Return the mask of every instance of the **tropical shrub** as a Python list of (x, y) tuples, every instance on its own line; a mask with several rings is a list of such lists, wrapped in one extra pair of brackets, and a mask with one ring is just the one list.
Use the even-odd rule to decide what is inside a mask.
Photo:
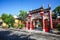
[(57, 24), (57, 30), (60, 31), (60, 24)]
[(21, 30), (22, 28), (26, 26), (24, 24), (20, 24), (18, 25)]

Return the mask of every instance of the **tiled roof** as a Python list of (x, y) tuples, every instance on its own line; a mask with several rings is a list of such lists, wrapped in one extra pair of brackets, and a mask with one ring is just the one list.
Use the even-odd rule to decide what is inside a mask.
[(32, 13), (30, 14), (35, 13), (45, 10), (44, 11), (44, 12), (48, 12), (51, 8), (43, 9), (45, 8), (41, 7), (40, 8), (33, 10), (29, 11), (29, 13)]

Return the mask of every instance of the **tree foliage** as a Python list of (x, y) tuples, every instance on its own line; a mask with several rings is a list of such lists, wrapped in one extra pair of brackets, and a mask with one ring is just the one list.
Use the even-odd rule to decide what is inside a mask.
[(9, 25), (9, 27), (12, 26), (13, 27), (14, 22), (14, 18), (10, 13), (9, 15), (5, 13), (1, 15), (2, 19), (5, 23)]
[(58, 12), (60, 16), (60, 6), (58, 6), (52, 11), (54, 12), (53, 17), (54, 18), (56, 19), (57, 17)]
[(25, 20), (27, 16), (27, 12), (23, 10), (20, 10), (20, 12), (19, 16), (21, 16), (23, 20)]
[(58, 6), (52, 11), (54, 12), (57, 13), (55, 12), (60, 12), (60, 6)]
[(8, 14), (4, 13), (1, 15), (1, 16), (5, 23), (5, 19), (8, 18)]
[(52, 18), (55, 19), (57, 18), (57, 14), (55, 12), (53, 15), (52, 13)]

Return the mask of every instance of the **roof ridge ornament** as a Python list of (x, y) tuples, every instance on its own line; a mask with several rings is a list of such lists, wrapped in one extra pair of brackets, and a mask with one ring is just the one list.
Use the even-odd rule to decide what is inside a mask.
[(51, 6), (52, 5), (48, 4), (48, 8), (50, 11), (51, 7)]
[(44, 4), (42, 4), (43, 9), (44, 8)]

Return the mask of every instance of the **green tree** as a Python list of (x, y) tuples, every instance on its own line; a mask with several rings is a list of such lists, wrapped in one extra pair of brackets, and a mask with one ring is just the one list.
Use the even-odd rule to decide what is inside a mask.
[(14, 18), (13, 15), (9, 14), (8, 19), (8, 25), (12, 27), (13, 27), (14, 22)]
[(52, 11), (54, 12), (53, 17), (56, 18), (57, 18), (57, 14), (58, 12), (60, 16), (60, 6), (58, 6)]
[(20, 10), (20, 12), (19, 16), (21, 16), (23, 20), (25, 20), (27, 16), (27, 12), (23, 10)]
[(4, 13), (1, 15), (2, 20), (6, 23), (6, 18), (8, 18), (8, 14)]
[(4, 13), (4, 14), (1, 15), (3, 21), (10, 27), (10, 26), (13, 27), (14, 22), (14, 18), (10, 13), (9, 15)]
[(55, 12), (60, 12), (60, 6), (58, 6), (52, 11), (54, 12), (57, 13)]

